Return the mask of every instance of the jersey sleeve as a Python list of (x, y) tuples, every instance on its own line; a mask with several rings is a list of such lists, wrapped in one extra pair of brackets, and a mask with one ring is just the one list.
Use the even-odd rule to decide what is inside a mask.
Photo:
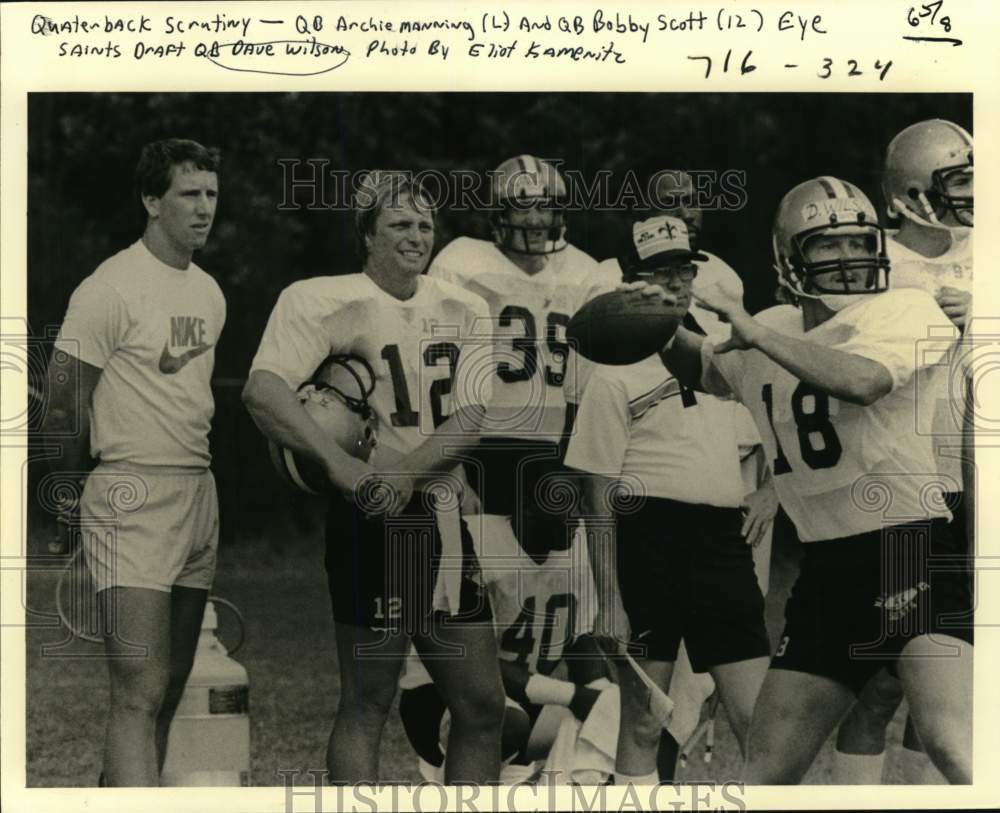
[(456, 369), (453, 402), (453, 410), (456, 411), (464, 407), (486, 407), (491, 399), (493, 374), (497, 364), (495, 343), (493, 338), (488, 307), (484, 300), (478, 300), (470, 306)]
[(55, 344), (55, 348), (98, 368), (103, 368), (122, 341), (129, 324), (126, 304), (118, 292), (111, 286), (93, 277), (88, 277), (77, 288), (71, 297), (65, 318)]
[(329, 345), (315, 301), (308, 298), (300, 289), (293, 285), (282, 292), (270, 316), (251, 366), (251, 372), (262, 370), (270, 372), (282, 378), (292, 389), (296, 389), (310, 377), (329, 353)]
[(568, 355), (562, 388), (564, 398), (567, 403), (579, 405), (588, 382), (597, 365), (570, 348)]
[(628, 445), (630, 422), (627, 393), (623, 385), (598, 372), (592, 376), (583, 395), (565, 458), (566, 465), (575, 469), (614, 478), (621, 473)]
[(456, 252), (452, 242), (435, 257), (427, 271), (427, 276), (431, 278), (441, 280), (465, 288), (465, 282), (461, 274), (457, 272), (452, 261)]
[(213, 280), (218, 311), (219, 329), (220, 336), (225, 325), (227, 317), (227, 302), (220, 286)]
[(947, 317), (929, 294), (914, 288), (884, 293), (859, 315), (851, 335), (835, 348), (881, 363), (890, 372), (894, 390), (906, 385), (918, 369), (939, 364), (958, 335)]

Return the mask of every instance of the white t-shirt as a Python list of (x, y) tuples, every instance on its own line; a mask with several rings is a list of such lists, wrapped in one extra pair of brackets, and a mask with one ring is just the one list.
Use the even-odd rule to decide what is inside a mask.
[(148, 465), (207, 467), (210, 462), (208, 435), (215, 406), (211, 386), (215, 347), (226, 319), (226, 301), (216, 281), (192, 262), (184, 271), (164, 264), (140, 240), (103, 262), (73, 293), (55, 348), (103, 370), (93, 395), (90, 442), (92, 455), (105, 463), (126, 462)]
[(387, 449), (405, 455), (420, 445), (451, 413), (464, 406), (485, 405), (490, 397), (490, 377), (480, 373), (491, 364), (494, 353), (486, 304), (478, 297), (441, 280), (418, 277), (416, 293), (408, 300), (399, 300), (382, 290), (365, 273), (303, 280), (290, 285), (281, 294), (271, 314), (250, 370), (272, 371), (295, 390), (312, 375), (330, 354), (352, 354), (365, 359), (375, 373), (375, 386), (370, 401), (378, 420), (379, 443), (370, 461), (376, 466)]
[[(722, 259), (708, 252), (701, 251), (709, 258), (705, 262), (695, 261), (698, 271), (691, 288), (695, 294), (710, 286), (719, 286), (743, 298), (743, 284), (738, 274)], [(568, 359), (563, 389), (565, 399), (567, 403), (579, 404), (588, 380), (596, 365), (572, 350)], [(601, 262), (585, 282), (586, 292), (583, 298), (583, 304), (601, 294), (614, 290), (622, 281), (622, 270), (617, 258), (610, 258)], [(715, 313), (702, 308), (694, 301), (689, 310), (703, 331), (716, 341), (724, 341), (729, 335), (729, 325), (720, 321)]]
[[(942, 362), (918, 372), (918, 388), (922, 395), (917, 408), (916, 429), (918, 433), (932, 437), (939, 474), (956, 485), (948, 490), (962, 490), (961, 447), (962, 422), (967, 400), (966, 377), (969, 373), (967, 348), (955, 341), (959, 335), (958, 329), (949, 321), (942, 324), (928, 325), (928, 331), (952, 349)], [(918, 288), (935, 296), (944, 285), (972, 293), (973, 266), (971, 230), (956, 237), (951, 249), (940, 257), (927, 258), (902, 245), (892, 234), (886, 243), (891, 265), (889, 281), (892, 288)], [(971, 306), (967, 321), (972, 319)]]
[(702, 348), (703, 385), (706, 391), (723, 396), (733, 394), (750, 409), (767, 451), (779, 499), (804, 542), (832, 539), (873, 531), (894, 524), (950, 515), (945, 507), (929, 497), (925, 488), (937, 483), (930, 439), (913, 432), (916, 393), (915, 370), (939, 360), (943, 351), (918, 352), (918, 342), (926, 336), (926, 326), (947, 319), (929, 295), (917, 290), (899, 290), (863, 297), (806, 334), (800, 310), (789, 305), (777, 306), (755, 316), (760, 322), (781, 333), (877, 361), (886, 367), (892, 376), (892, 391), (868, 407), (838, 401), (805, 385), (759, 350), (737, 351), (715, 355), (710, 340)]
[(594, 260), (572, 245), (550, 256), (546, 266), (536, 274), (529, 275), (516, 266), (491, 242), (462, 237), (448, 244), (432, 262), (428, 276), (449, 281), (485, 299), (488, 304), (498, 344), (498, 365), (493, 376), (493, 397), (489, 407), (488, 434), (503, 437), (556, 441), (562, 436), (565, 419), (565, 403), (562, 389), (567, 362), (566, 325), (584, 301), (585, 282), (598, 266)]
[(566, 455), (566, 465), (580, 470), (618, 479), (645, 496), (724, 507), (739, 507), (744, 494), (740, 461), (740, 440), (746, 441), (745, 422), (741, 423), (739, 413), (746, 411), (735, 403), (683, 388), (655, 355), (635, 364), (620, 366), (596, 365), (583, 395)]

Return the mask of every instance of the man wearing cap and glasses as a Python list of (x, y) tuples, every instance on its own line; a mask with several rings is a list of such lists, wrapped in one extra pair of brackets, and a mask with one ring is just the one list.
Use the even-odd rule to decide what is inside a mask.
[[(584, 392), (565, 463), (590, 475), (585, 489), (589, 515), (599, 517), (613, 529), (591, 552), (600, 605), (594, 632), (610, 647), (627, 640), (643, 670), (666, 691), (683, 637), (695, 672), (711, 672), (739, 741), (743, 744), (757, 692), (766, 672), (770, 648), (764, 621), (764, 600), (755, 574), (751, 547), (742, 534), (744, 492), (740, 466), (738, 406), (682, 387), (655, 355), (630, 366), (596, 366)], [(704, 333), (690, 308), (692, 283), (705, 256), (691, 251), (686, 224), (679, 218), (658, 216), (634, 224), (629, 245), (620, 259), (626, 281), (642, 280), (662, 286), (674, 296), (688, 329)], [(648, 691), (631, 670), (621, 669), (621, 716), (615, 774), (617, 783), (656, 784), (656, 760), (661, 724), (646, 706)], [(613, 499), (616, 486), (640, 493), (625, 500)]]

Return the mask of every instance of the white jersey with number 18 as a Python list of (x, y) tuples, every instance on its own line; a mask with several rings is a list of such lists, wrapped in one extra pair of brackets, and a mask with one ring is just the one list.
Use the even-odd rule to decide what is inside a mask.
[(777, 306), (757, 315), (758, 320), (780, 333), (873, 360), (885, 366), (892, 378), (892, 391), (868, 407), (838, 400), (800, 380), (757, 349), (714, 355), (712, 343), (705, 341), (702, 350), (703, 385), (708, 392), (720, 395), (735, 394), (749, 409), (760, 432), (774, 476), (778, 497), (804, 542), (834, 539), (876, 530), (889, 525), (951, 515), (933, 492), (937, 477), (929, 438), (914, 433), (917, 368), (937, 362), (945, 351), (932, 347), (925, 353), (919, 343), (926, 338), (926, 326), (946, 318), (929, 294), (915, 290), (901, 290), (863, 297), (809, 332), (804, 332), (801, 311), (791, 306)]

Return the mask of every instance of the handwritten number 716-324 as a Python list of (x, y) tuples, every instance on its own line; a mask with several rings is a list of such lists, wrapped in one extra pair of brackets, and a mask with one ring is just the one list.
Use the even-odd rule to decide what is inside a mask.
[[(824, 58), (817, 75), (820, 79), (826, 79), (834, 75), (835, 69), (834, 59)], [(752, 50), (746, 52), (739, 66), (740, 76), (748, 74), (756, 70), (757, 66), (751, 63)], [(883, 63), (881, 59), (876, 59), (872, 67), (877, 74), (880, 81), (884, 80), (892, 64), (892, 59)], [(864, 75), (865, 71), (861, 70), (859, 61), (855, 59), (846, 60), (847, 77), (855, 77)], [(707, 55), (688, 55), (689, 60), (704, 60), (705, 68), (705, 79), (710, 78), (713, 66), (713, 59)], [(722, 67), (722, 73), (729, 73), (732, 56), (732, 48), (726, 52)], [(786, 69), (799, 68), (798, 64), (784, 64)]]

